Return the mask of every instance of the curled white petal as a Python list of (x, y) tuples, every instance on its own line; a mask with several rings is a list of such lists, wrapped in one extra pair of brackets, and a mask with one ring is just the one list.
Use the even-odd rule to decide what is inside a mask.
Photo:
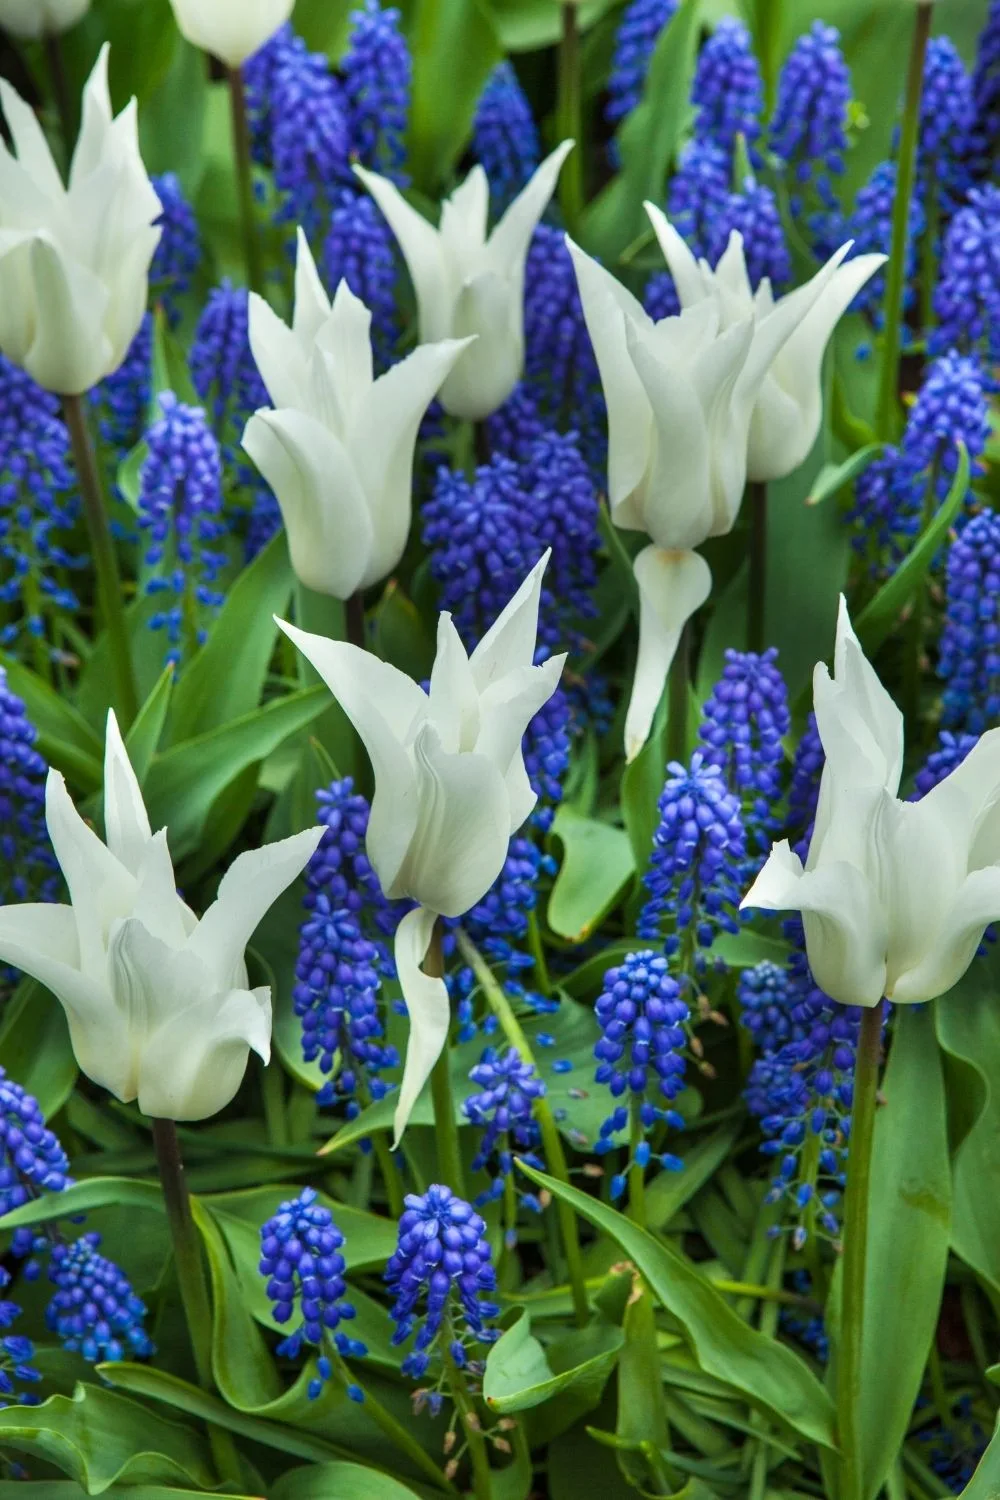
[(395, 963), (408, 1013), (410, 1027), (402, 1079), (394, 1120), (394, 1149), (398, 1146), (414, 1106), (447, 1042), (450, 1020), (450, 1006), (447, 988), (443, 979), (426, 974), (422, 967), (431, 943), (437, 914), (418, 906), (402, 918), (395, 936)]
[(625, 726), (626, 760), (633, 760), (647, 740), (684, 625), (708, 597), (711, 587), (711, 574), (707, 563), (699, 554), (689, 551), (666, 551), (650, 545), (637, 555), (633, 567), (639, 590), (640, 608), (639, 645), (633, 686)]

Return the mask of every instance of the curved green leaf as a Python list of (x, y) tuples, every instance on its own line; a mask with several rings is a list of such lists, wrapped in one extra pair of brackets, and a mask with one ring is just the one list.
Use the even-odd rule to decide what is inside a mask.
[(335, 1462), (294, 1469), (282, 1475), (270, 1490), (270, 1500), (331, 1500), (338, 1496), (349, 1496), (351, 1500), (415, 1500), (415, 1493), (393, 1477), (351, 1462)]
[(577, 1363), (558, 1372), (554, 1371), (543, 1347), (531, 1333), (530, 1314), (526, 1311), (489, 1351), (483, 1383), (483, 1396), (488, 1406), (499, 1413), (506, 1414), (536, 1407), (569, 1388), (585, 1387), (589, 1406), (596, 1406), (624, 1341), (622, 1330), (612, 1324), (596, 1324), (586, 1331), (591, 1352)]
[(125, 1177), (97, 1177), (78, 1182), (58, 1193), (48, 1193), (11, 1211), (0, 1218), (0, 1231), (49, 1222), (61, 1218), (67, 1218), (111, 1204), (164, 1211), (162, 1191), (158, 1183), (136, 1180)]
[(583, 816), (567, 804), (558, 809), (551, 832), (563, 845), (563, 858), (548, 902), (547, 921), (554, 932), (574, 943), (584, 942), (593, 933), (609, 910), (614, 906), (635, 873), (635, 863), (628, 832), (604, 821)]
[(520, 1169), (533, 1181), (570, 1205), (577, 1213), (614, 1240), (638, 1268), (665, 1309), (676, 1319), (703, 1370), (742, 1392), (750, 1404), (767, 1412), (781, 1427), (791, 1427), (809, 1439), (828, 1448), (835, 1448), (833, 1403), (807, 1365), (792, 1350), (750, 1328), (682, 1253), (639, 1227), (619, 1213), (581, 1191), (519, 1162)]

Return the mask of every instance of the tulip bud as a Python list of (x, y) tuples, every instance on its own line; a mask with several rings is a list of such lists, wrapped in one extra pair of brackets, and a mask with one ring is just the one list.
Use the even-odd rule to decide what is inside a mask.
[(295, 0), (170, 0), (178, 27), (184, 37), (194, 45), (217, 57), (230, 68), (238, 68), (267, 42), (290, 17)]
[(408, 539), (412, 513), (412, 465), (419, 424), (432, 397), (470, 341), (449, 340), (420, 346), (385, 374), (374, 380), (369, 311), (342, 280), (331, 309), (304, 235), (299, 231), (294, 322), (288, 328), (259, 295), (250, 295), (249, 340), (260, 374), (277, 410), (259, 410), (246, 425), (243, 446), (273, 490), (281, 510), (296, 576), (308, 587), (341, 600), (385, 578), (398, 564)]
[(36, 39), (45, 34), (56, 35), (66, 31), (76, 24), (89, 9), (91, 0), (0, 0), (0, 26), (16, 37), (27, 40)]
[(895, 1003), (920, 1003), (943, 995), (963, 976), (989, 924), (1000, 916), (1000, 728), (988, 731), (956, 769), (916, 803), (896, 798), (903, 761), (903, 720), (862, 652), (841, 598), (833, 677), (822, 663), (814, 671), (814, 705), (818, 729), (826, 755), (815, 824), (805, 866), (784, 840), (776, 845), (741, 906), (801, 912), (809, 963), (818, 985), (835, 1000), (849, 1005), (876, 1006), (884, 995)]
[(0, 140), (0, 169), (4, 174), (4, 190), (0, 198), (0, 351), (44, 388), (60, 395), (79, 395), (119, 368), (140, 326), (148, 301), (148, 271), (161, 231), (153, 226), (162, 209), (139, 155), (135, 99), (113, 120), (107, 78), (109, 48), (104, 46), (84, 91), (81, 128), (66, 189), (34, 113), (7, 82), (0, 79), (0, 99), (17, 155), (12, 155)]
[(320, 826), (237, 858), (221, 881), (216, 901), (199, 921), (178, 895), (164, 829), (154, 834), (113, 713), (109, 713), (105, 757), (104, 808), (106, 844), (77, 813), (60, 774), (50, 770), (46, 790), (46, 823), (72, 904), (26, 904), (0, 907), (0, 959), (25, 971), (51, 991), (64, 1008), (76, 1061), (86, 1075), (125, 1102), (136, 1100), (146, 1116), (183, 1120), (203, 1119), (226, 1107), (240, 1086), (251, 1048), (268, 1062), (271, 1030), (270, 990), (249, 988), (243, 950), (266, 911), (306, 865), (324, 832)]
[(477, 342), (462, 356), (440, 390), (440, 400), (447, 411), (458, 418), (482, 420), (504, 403), (521, 376), (524, 362), (524, 282), (526, 258), (531, 238), (553, 193), (561, 165), (574, 143), (565, 140), (539, 167), (487, 238), (490, 186), (481, 165), (475, 168), (444, 204), (437, 230), (409, 205), (392, 182), (356, 165), (355, 171), (374, 198), (396, 236), (411, 275), (417, 299), (422, 342), (476, 335)]
[(534, 666), (541, 581), (549, 557), (547, 552), (469, 657), (448, 613), (440, 615), (436, 656), (427, 692), (390, 664), (353, 645), (310, 634), (278, 621), (330, 688), (366, 746), (376, 778), (366, 843), (369, 860), (388, 899), (410, 898), (420, 904), (400, 921), (395, 940), (396, 966), (410, 1018), (410, 1035), (395, 1121), (397, 1140), (446, 1040), (449, 1022), (448, 994), (443, 980), (422, 971), (438, 916), (460, 917), (483, 897), (502, 870), (510, 840), (538, 800), (527, 778), (520, 744), (527, 725), (556, 689), (565, 659), (561, 655)]

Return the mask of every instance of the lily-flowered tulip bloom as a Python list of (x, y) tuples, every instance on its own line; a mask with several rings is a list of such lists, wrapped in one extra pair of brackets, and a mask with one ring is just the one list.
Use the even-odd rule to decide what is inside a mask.
[(45, 34), (60, 34), (75, 25), (89, 9), (91, 0), (0, 0), (0, 26), (20, 39), (35, 39)]
[(46, 825), (72, 904), (25, 904), (0, 907), (0, 959), (32, 975), (52, 992), (64, 1007), (76, 1060), (86, 1075), (125, 1102), (136, 1100), (145, 1115), (180, 1120), (206, 1119), (230, 1103), (243, 1077), (250, 1048), (268, 1062), (272, 1026), (269, 988), (249, 989), (243, 949), (266, 911), (306, 865), (324, 832), (319, 826), (257, 851), (241, 853), (221, 881), (216, 900), (199, 921), (178, 895), (165, 830), (152, 834), (142, 795), (112, 712), (107, 725), (104, 794), (105, 845), (76, 811), (60, 774), (50, 770), (46, 790)]
[[(755, 396), (750, 423), (746, 476), (752, 481), (771, 481), (788, 475), (806, 459), (818, 434), (822, 417), (821, 367), (826, 346), (837, 322), (863, 286), (887, 260), (884, 254), (864, 254), (837, 265), (804, 315), (798, 314), (789, 335), (771, 359)], [(696, 306), (707, 300), (718, 303), (723, 327), (755, 313), (755, 326), (762, 330), (781, 306), (799, 295), (797, 291), (775, 302), (767, 277), (753, 294), (740, 242), (733, 238), (714, 272), (705, 260), (697, 260), (686, 243), (660, 211), (648, 206), (653, 226), (675, 284), (682, 309)]]
[(463, 355), (439, 393), (444, 408), (456, 418), (482, 420), (505, 402), (521, 375), (524, 362), (524, 283), (526, 258), (532, 236), (553, 193), (562, 163), (575, 143), (566, 140), (545, 159), (488, 236), (489, 182), (478, 164), (444, 204), (438, 229), (407, 203), (391, 181), (355, 165), (355, 171), (374, 198), (398, 240), (416, 291), (422, 342), (477, 335), (477, 342)]
[(961, 978), (976, 951), (987, 925), (1000, 917), (1000, 728), (984, 734), (963, 763), (916, 803), (896, 798), (903, 758), (903, 718), (860, 649), (841, 598), (833, 678), (822, 663), (814, 673), (814, 711), (826, 756), (814, 830), (804, 868), (785, 840), (777, 844), (741, 905), (802, 912), (809, 964), (820, 987), (840, 1003), (873, 1007), (884, 995), (897, 1004), (925, 1002), (946, 992)]
[(290, 17), (295, 0), (170, 0), (179, 30), (188, 41), (217, 57), (230, 68), (238, 68), (271, 38)]
[[(737, 519), (747, 479), (747, 458), (752, 415), (773, 362), (824, 293), (849, 247), (843, 247), (811, 281), (777, 303), (704, 295), (676, 315), (654, 323), (637, 300), (607, 271), (570, 241), (585, 318), (598, 362), (607, 407), (609, 432), (608, 485), (612, 521), (621, 528), (647, 532), (653, 546), (641, 551), (633, 564), (640, 595), (639, 659), (625, 727), (626, 755), (630, 761), (645, 744), (683, 626), (708, 595), (711, 579), (707, 564), (692, 551), (708, 538), (729, 532)], [(723, 293), (743, 263), (742, 238), (735, 231), (715, 276)], [(655, 231), (668, 239), (675, 233), (656, 207), (646, 204)]]
[(555, 691), (566, 657), (556, 656), (534, 666), (540, 592), (546, 553), (469, 657), (448, 613), (440, 615), (436, 655), (427, 692), (396, 668), (353, 645), (306, 633), (284, 622), (278, 622), (325, 681), (365, 743), (376, 779), (366, 841), (367, 854), (388, 899), (410, 898), (420, 904), (399, 923), (395, 941), (396, 966), (410, 1018), (410, 1033), (395, 1122), (397, 1140), (446, 1040), (450, 1019), (445, 982), (422, 971), (438, 916), (460, 917), (483, 897), (503, 868), (510, 840), (537, 802), (523, 762), (521, 742), (528, 723)]
[(316, 591), (342, 599), (386, 577), (400, 560), (409, 534), (412, 511), (412, 465), (419, 424), (430, 401), (471, 340), (451, 340), (422, 345), (378, 379), (374, 378), (370, 335), (371, 313), (342, 280), (331, 308), (302, 230), (299, 234), (294, 317), (289, 329), (260, 296), (250, 295), (249, 339), (260, 374), (277, 409), (257, 411), (247, 424), (242, 444), (274, 491), (285, 523), (293, 566), (300, 581)]
[(34, 112), (7, 82), (0, 80), (0, 99), (17, 155), (0, 142), (0, 351), (47, 390), (63, 395), (79, 395), (119, 368), (138, 330), (147, 306), (149, 265), (162, 232), (153, 226), (162, 209), (139, 155), (135, 99), (116, 119), (112, 117), (107, 77), (109, 48), (104, 46), (83, 93), (82, 126), (65, 188)]

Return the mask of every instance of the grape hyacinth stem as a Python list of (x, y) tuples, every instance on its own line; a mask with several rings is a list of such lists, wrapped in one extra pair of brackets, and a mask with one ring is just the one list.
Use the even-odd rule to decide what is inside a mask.
[(641, 1096), (633, 1094), (629, 1104), (630, 1122), (630, 1163), (628, 1175), (629, 1215), (640, 1228), (647, 1228), (645, 1189), (645, 1167), (636, 1158), (638, 1150), (645, 1138), (645, 1130), (641, 1116)]
[(899, 418), (898, 385), (906, 272), (906, 242), (909, 231), (910, 205), (915, 175), (925, 57), (930, 31), (933, 6), (930, 0), (918, 0), (909, 61), (897, 170), (890, 254), (887, 268), (884, 316), (884, 339), (875, 431), (885, 441), (895, 440)]
[[(515, 1048), (523, 1061), (538, 1070), (529, 1044), (505, 992), (480, 952), (465, 932), (458, 930), (457, 944), (462, 957), (472, 970), (509, 1044)], [(562, 1236), (577, 1326), (584, 1327), (589, 1321), (590, 1313), (576, 1219), (571, 1207), (559, 1200), (556, 1205)], [(549, 1172), (560, 1181), (569, 1186), (569, 1173), (560, 1135), (548, 1099), (544, 1095), (534, 1101), (534, 1111)]]
[[(383, 1130), (377, 1130), (372, 1133), (371, 1139), (373, 1151), (381, 1173), (390, 1213), (394, 1219), (399, 1220), (404, 1210), (404, 1197), (401, 1179), (391, 1147), (390, 1132)], [(363, 1108), (367, 1108), (372, 1102), (370, 1092), (364, 1079), (359, 1076), (358, 1085), (358, 1095)]]
[(767, 522), (768, 488), (766, 482), (751, 481), (748, 486), (750, 517), (749, 575), (747, 623), (747, 646), (750, 651), (761, 653), (765, 646), (765, 617), (767, 574)]
[(561, 139), (573, 139), (575, 144), (560, 173), (559, 198), (567, 229), (571, 236), (576, 236), (584, 202), (582, 100), (580, 39), (576, 0), (561, 0), (562, 26), (558, 57), (558, 89), (557, 110)]
[[(366, 1387), (364, 1391), (364, 1409), (391, 1443), (407, 1456), (416, 1468), (438, 1489), (452, 1496), (457, 1496), (460, 1492), (412, 1435), (382, 1404)], [(327, 1337), (324, 1352), (345, 1389), (356, 1384), (353, 1376), (331, 1338)]]
[(247, 280), (250, 289), (259, 293), (263, 292), (263, 281), (259, 239), (255, 219), (249, 128), (243, 75), (239, 68), (226, 68), (229, 91), (237, 194), (239, 204)]
[(442, 1326), (442, 1338), (443, 1360), (449, 1387), (468, 1447), (473, 1474), (473, 1486), (476, 1500), (491, 1500), (492, 1488), (487, 1449), (477, 1412), (463, 1372), (450, 1353), (454, 1335), (450, 1317), (446, 1316)]
[(841, 1315), (837, 1355), (837, 1399), (839, 1442), (842, 1470), (840, 1500), (864, 1500), (859, 1458), (861, 1353), (866, 1269), (871, 1162), (882, 1028), (885, 1000), (862, 1010), (856, 1057), (844, 1210)]
[[(450, 1051), (447, 1040), (431, 1072), (431, 1086), (436, 1132), (438, 1162), (441, 1181), (460, 1197), (465, 1197), (464, 1173), (450, 1074)], [(430, 946), (424, 965), (425, 972), (432, 977), (444, 978), (445, 971), (440, 918), (435, 924)]]
[(96, 576), (98, 598), (107, 634), (115, 697), (115, 706), (124, 732), (130, 727), (138, 710), (138, 700), (120, 577), (109, 523), (108, 510), (82, 398), (77, 395), (63, 396), (63, 411), (71, 442), (80, 488)]
[[(198, 1233), (194, 1223), (176, 1126), (174, 1120), (158, 1119), (151, 1120), (153, 1141), (173, 1250), (176, 1270), (199, 1386), (210, 1393), (215, 1389), (212, 1367), (212, 1313)], [(241, 1482), (241, 1467), (232, 1434), (209, 1423), (208, 1432), (214, 1460), (222, 1480)]]

